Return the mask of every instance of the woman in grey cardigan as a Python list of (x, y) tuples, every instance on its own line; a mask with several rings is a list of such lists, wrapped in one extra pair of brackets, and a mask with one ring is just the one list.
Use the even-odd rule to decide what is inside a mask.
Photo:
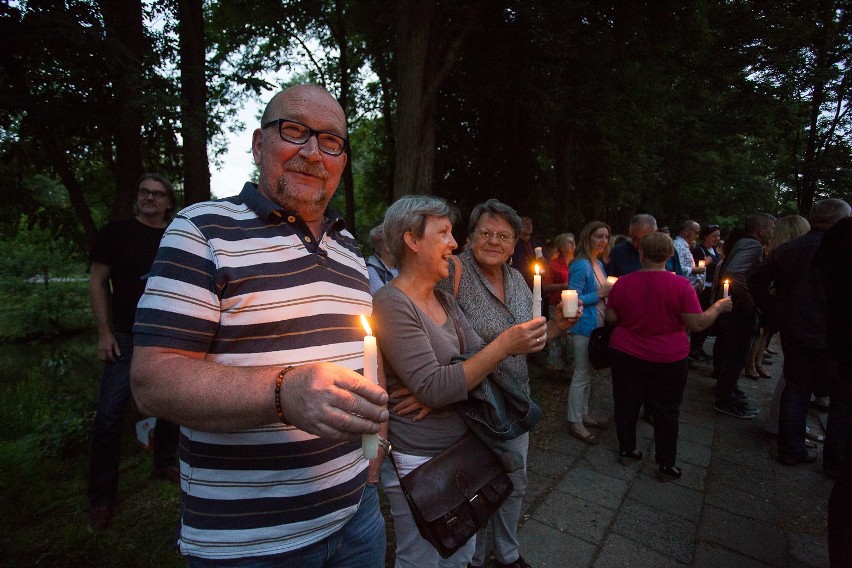
[[(468, 394), (508, 356), (541, 351), (546, 335), (545, 318), (538, 318), (510, 327), (486, 346), (470, 326), (451, 294), (435, 290), (435, 284), (449, 275), (448, 260), (457, 244), (452, 235), (453, 209), (442, 199), (431, 196), (406, 196), (394, 203), (386, 213), (383, 225), (386, 243), (398, 261), (399, 275), (375, 294), (373, 317), (390, 399), (389, 438), (395, 450), (393, 454), (398, 471), (403, 476), (459, 440), (467, 431), (465, 420), (451, 405), (468, 400)], [(466, 568), (474, 549), (473, 539), (448, 559), (442, 559), (434, 548), (420, 536), (396, 477), (384, 475), (384, 481), (396, 532), (396, 566), (418, 568), (426, 566)], [(427, 413), (398, 413), (394, 406), (404, 400), (400, 393), (408, 393), (433, 410)], [(476, 353), (460, 362), (453, 361), (465, 351)]]

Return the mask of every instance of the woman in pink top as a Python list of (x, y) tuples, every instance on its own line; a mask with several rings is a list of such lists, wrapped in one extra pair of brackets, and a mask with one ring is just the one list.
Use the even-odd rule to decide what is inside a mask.
[(687, 358), (690, 346), (686, 331), (700, 331), (712, 325), (720, 313), (731, 311), (731, 300), (726, 298), (718, 301), (702, 312), (695, 290), (687, 279), (665, 270), (665, 262), (675, 253), (671, 237), (661, 233), (653, 233), (641, 239), (639, 249), (642, 270), (620, 277), (610, 292), (606, 309), (606, 323), (617, 324), (610, 341), (615, 422), (618, 436), (620, 462), (625, 464), (642, 459), (643, 455), (636, 447), (636, 425), (640, 406), (645, 400), (654, 418), (655, 455), (661, 481), (668, 481), (679, 478), (682, 472), (675, 464), (680, 404), (688, 372)]

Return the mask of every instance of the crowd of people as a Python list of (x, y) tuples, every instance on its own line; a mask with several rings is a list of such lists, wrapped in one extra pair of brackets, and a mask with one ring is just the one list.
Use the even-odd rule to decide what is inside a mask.
[[(625, 235), (614, 235), (606, 222), (590, 221), (577, 233), (559, 233), (550, 244), (535, 238), (533, 220), (494, 198), (473, 207), (462, 248), (452, 236), (457, 210), (438, 196), (406, 196), (394, 202), (369, 236), (375, 254), (365, 259), (343, 219), (328, 206), (347, 162), (346, 118), (337, 100), (321, 87), (301, 84), (278, 93), (268, 104), (250, 147), (259, 170), (258, 183), (246, 183), (238, 196), (188, 206), (165, 228), (175, 197), (164, 188), (139, 187), (141, 223), (160, 233), (159, 249), (135, 278), (145, 283), (131, 330), (103, 323), (102, 359), (132, 354), (132, 392), (140, 411), (167, 424), (180, 424), (181, 517), (178, 544), (188, 566), (385, 566), (386, 535), (377, 489), (384, 486), (394, 524), (396, 567), (483, 566), (490, 551), (497, 567), (527, 567), (516, 535), (526, 489), (529, 434), (542, 412), (530, 394), (529, 356), (547, 350), (547, 365), (566, 374), (568, 433), (586, 444), (598, 444), (595, 431), (610, 426), (589, 396), (598, 372), (589, 357), (589, 341), (595, 329), (614, 325), (609, 345), (619, 462), (627, 465), (643, 458), (635, 442), (641, 407), (655, 428), (655, 457), (660, 481), (676, 480), (683, 473), (676, 460), (680, 402), (691, 363), (714, 362), (716, 412), (742, 419), (754, 419), (759, 409), (736, 385), (742, 372), (759, 369), (749, 356), (753, 341), (778, 328), (784, 352), (784, 385), (779, 396), (779, 461), (787, 466), (814, 460), (805, 446), (805, 411), (814, 391), (831, 395), (824, 463), (826, 476), (842, 475), (852, 420), (847, 343), (837, 343), (830, 332), (849, 338), (826, 308), (849, 267), (833, 262), (844, 241), (832, 237), (833, 225), (849, 227), (850, 205), (835, 198), (816, 203), (810, 215), (810, 231), (781, 245), (772, 235), (784, 222), (761, 212), (747, 218), (741, 235), (732, 232), (722, 247), (720, 227), (687, 220), (673, 240), (649, 213), (634, 216)], [(485, 528), (446, 559), (422, 535), (399, 480), (471, 433), (497, 454), (512, 483), (512, 492), (490, 519), (494, 550), (486, 550)], [(115, 489), (103, 498), (91, 495), (96, 529), (107, 527), (115, 499)], [(374, 334), (378, 348), (377, 383), (366, 378), (366, 334)], [(387, 440), (374, 459), (366, 457), (361, 436), (378, 435)], [(837, 495), (833, 514), (843, 518), (849, 491)], [(93, 289), (103, 288), (104, 268), (93, 265)], [(712, 325), (715, 336), (712, 356), (703, 349)], [(108, 336), (116, 330), (127, 334), (127, 348)], [(562, 291), (576, 292), (577, 310), (572, 309)], [(94, 260), (109, 267), (117, 257), (100, 254)], [(372, 329), (365, 332), (358, 318), (369, 314)], [(99, 441), (93, 436), (93, 471)], [(480, 403), (494, 412), (476, 413)], [(157, 468), (166, 477), (171, 464)], [(832, 299), (848, 309), (848, 299)]]

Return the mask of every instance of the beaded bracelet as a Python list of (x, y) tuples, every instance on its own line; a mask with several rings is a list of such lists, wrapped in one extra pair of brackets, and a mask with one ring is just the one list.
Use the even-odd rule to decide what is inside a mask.
[(295, 367), (289, 366), (280, 371), (276, 379), (276, 382), (274, 394), (276, 411), (280, 422), (287, 423), (282, 409), (280, 395), (281, 388), (284, 376)]

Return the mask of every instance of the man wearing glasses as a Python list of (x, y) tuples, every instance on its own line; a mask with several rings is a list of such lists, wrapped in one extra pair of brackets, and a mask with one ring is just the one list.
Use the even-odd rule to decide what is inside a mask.
[[(142, 176), (137, 185), (137, 198), (133, 206), (134, 217), (109, 223), (99, 232), (91, 254), (90, 299), (98, 334), (98, 356), (104, 363), (98, 405), (91, 435), (91, 451), (88, 490), (89, 510), (88, 527), (89, 531), (101, 531), (107, 528), (114, 513), (119, 474), (121, 429), (124, 412), (131, 395), (129, 371), (133, 348), (131, 333), (138, 301), (141, 296), (162, 236), (176, 206), (176, 199), (170, 182), (158, 174), (149, 173)], [(176, 457), (178, 438), (178, 426), (165, 420), (158, 420), (154, 433), (154, 476), (176, 483), (180, 480)]]
[(190, 567), (220, 565), (251, 558), (253, 566), (384, 566), (385, 532), (375, 484), (382, 455), (370, 462), (364, 458), (360, 435), (377, 433), (388, 417), (386, 392), (362, 376), (364, 332), (357, 316), (371, 314), (372, 304), (366, 267), (356, 242), (340, 215), (327, 207), (339, 183), (347, 159), (346, 120), (341, 106), (326, 90), (313, 84), (286, 88), (269, 102), (252, 140), (252, 152), (259, 169), (258, 183), (246, 183), (238, 196), (193, 205), (179, 213), (164, 235), (134, 326), (135, 351), (131, 376), (139, 408), (181, 423), (181, 465), (183, 501), (179, 546)]

